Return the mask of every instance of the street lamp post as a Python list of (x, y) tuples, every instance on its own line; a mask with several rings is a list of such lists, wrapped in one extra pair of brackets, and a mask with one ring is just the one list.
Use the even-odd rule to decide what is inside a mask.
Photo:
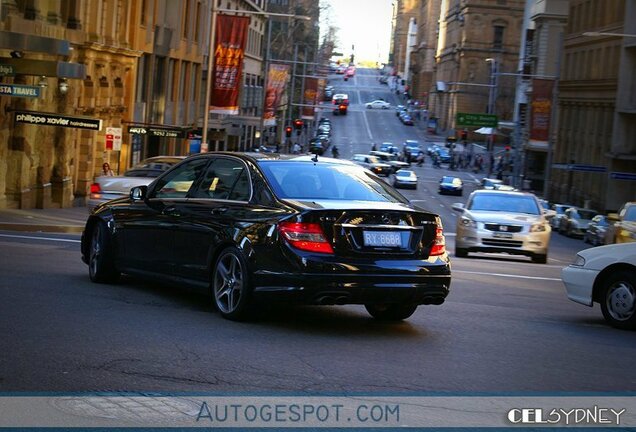
[[(485, 62), (490, 63), (490, 87), (489, 91), (488, 114), (496, 114), (497, 86), (498, 88), (498, 64), (496, 58), (487, 58)], [(493, 128), (492, 132), (489, 136), (488, 149), (488, 177), (491, 177), (493, 169), (494, 157), (494, 140), (495, 128)]]

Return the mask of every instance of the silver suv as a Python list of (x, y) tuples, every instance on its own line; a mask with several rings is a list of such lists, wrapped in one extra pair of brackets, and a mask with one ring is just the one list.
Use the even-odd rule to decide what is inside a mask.
[(455, 257), (466, 257), (469, 252), (491, 252), (530, 256), (533, 262), (546, 264), (551, 230), (544, 211), (535, 195), (528, 193), (491, 190), (478, 190), (471, 193), (466, 206), (458, 202), (452, 206), (453, 210), (458, 211), (462, 213), (457, 221), (455, 249)]

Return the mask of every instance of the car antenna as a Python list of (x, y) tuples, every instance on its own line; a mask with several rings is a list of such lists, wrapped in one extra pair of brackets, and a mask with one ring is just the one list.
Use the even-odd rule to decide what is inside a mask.
[(314, 157), (310, 159), (315, 163), (318, 162), (318, 154), (314, 154)]

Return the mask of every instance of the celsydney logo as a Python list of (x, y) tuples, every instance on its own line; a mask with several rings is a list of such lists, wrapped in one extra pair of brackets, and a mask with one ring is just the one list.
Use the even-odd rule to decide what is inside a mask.
[(620, 418), (626, 409), (617, 410), (610, 408), (602, 408), (598, 406), (590, 408), (579, 408), (567, 409), (557, 408), (546, 410), (539, 408), (533, 408), (511, 409), (508, 413), (507, 417), (510, 423), (517, 424), (562, 424), (566, 425), (579, 424), (608, 424), (621, 425)]

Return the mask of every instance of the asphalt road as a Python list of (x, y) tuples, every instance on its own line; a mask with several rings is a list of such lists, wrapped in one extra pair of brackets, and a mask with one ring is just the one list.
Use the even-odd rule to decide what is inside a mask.
[[(597, 392), (632, 391), (636, 386), (636, 333), (612, 329), (603, 322), (599, 308), (588, 308), (567, 300), (559, 271), (585, 246), (582, 241), (553, 234), (548, 265), (533, 264), (527, 258), (485, 254), (453, 259), (453, 279), (450, 296), (442, 306), (421, 306), (410, 320), (395, 324), (375, 322), (361, 306), (291, 307), (265, 308), (252, 323), (237, 323), (224, 320), (211, 310), (209, 299), (168, 286), (127, 278), (117, 285), (95, 285), (89, 281), (87, 268), (80, 260), (78, 235), (30, 235), (0, 232), (0, 268), (0, 391), (279, 392), (355, 392), (405, 394), (424, 392)], [(369, 150), (372, 142), (391, 141), (399, 145), (405, 139), (427, 140), (417, 127), (402, 126), (392, 110), (365, 110), (359, 103), (382, 97), (396, 104), (386, 86), (380, 85), (374, 72), (361, 70), (352, 81), (335, 83), (337, 90), (346, 89), (353, 101), (348, 115), (333, 118), (334, 137), (343, 157)], [(445, 170), (427, 166), (416, 169), (420, 178), (420, 188), (403, 193), (422, 207), (438, 212), (443, 217), (449, 250), (454, 250), (455, 215), (449, 205), (467, 198), (437, 196), (436, 184)], [(460, 173), (469, 186), (474, 180), (472, 173)]]

